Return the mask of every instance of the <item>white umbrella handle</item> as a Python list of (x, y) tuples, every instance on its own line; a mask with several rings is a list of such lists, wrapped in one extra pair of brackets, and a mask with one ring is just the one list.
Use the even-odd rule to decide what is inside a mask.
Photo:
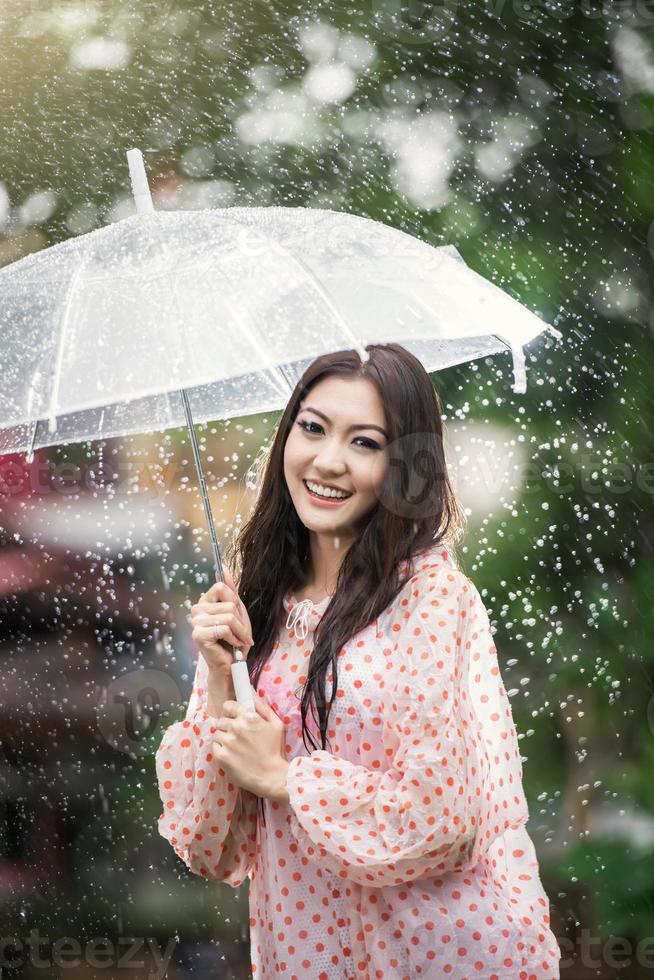
[(236, 660), (231, 664), (231, 672), (236, 699), (246, 710), (256, 713), (256, 709), (253, 697), (253, 689), (251, 685), (247, 663), (244, 659)]

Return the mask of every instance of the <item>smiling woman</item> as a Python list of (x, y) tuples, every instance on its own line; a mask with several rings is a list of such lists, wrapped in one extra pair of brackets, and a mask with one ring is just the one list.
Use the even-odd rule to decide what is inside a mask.
[[(249, 718), (231, 701), (220, 721), (208, 714), (206, 670), (199, 664), (187, 719), (167, 731), (156, 759), (164, 808), (159, 829), (195, 873), (236, 886), (250, 877), (252, 974), (256, 978), (311, 976), (324, 980), (407, 980), (411, 978), (551, 980), (559, 976), (557, 943), (549, 927), (549, 907), (529, 834), (519, 746), (486, 611), (474, 584), (459, 570), (452, 546), (464, 524), (445, 469), (440, 401), (421, 363), (398, 344), (372, 346), (365, 365), (352, 350), (319, 358), (307, 369), (293, 393), (275, 435), (252, 516), (238, 535), (232, 556), (240, 570), (237, 598), (248, 611), (254, 642), (246, 657), (252, 683), (276, 715)], [(277, 777), (251, 792), (264, 756)], [(216, 736), (223, 745), (217, 759), (209, 749)]]
[(347, 378), (331, 375), (316, 383), (311, 390), (311, 405), (303, 403), (286, 442), (284, 454), (284, 474), (289, 493), (299, 517), (309, 533), (311, 552), (311, 581), (304, 584), (306, 588), (333, 594), (342, 558), (357, 535), (357, 529), (364, 518), (378, 502), (378, 494), (386, 474), (388, 437), (383, 406), (375, 384), (365, 378)]

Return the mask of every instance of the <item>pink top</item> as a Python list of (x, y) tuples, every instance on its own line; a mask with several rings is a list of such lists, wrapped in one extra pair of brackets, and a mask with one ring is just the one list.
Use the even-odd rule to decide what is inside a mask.
[[(337, 695), (328, 720), (331, 751), (307, 751), (301, 736), (300, 698), (316, 627), (329, 601), (295, 603), (292, 595), (283, 600), (289, 614), (258, 685), (286, 725), (289, 804), (265, 800), (266, 824), (259, 817), (258, 797), (235, 787), (210, 756), (215, 720), (206, 714), (206, 663), (200, 655), (186, 719), (167, 728), (155, 759), (163, 809), (158, 828), (193, 873), (237, 887), (249, 876), (251, 958), (253, 979), (324, 980), (441, 980), (557, 980), (560, 952), (549, 926), (549, 903), (541, 883), (533, 844), (525, 827), (529, 814), (523, 791), (520, 754), (509, 701), (502, 682), (487, 613), (475, 585), (457, 567), (441, 545), (416, 557), (413, 577), (379, 618), (353, 637), (339, 652)], [(334, 678), (328, 670), (325, 696), (329, 699)]]

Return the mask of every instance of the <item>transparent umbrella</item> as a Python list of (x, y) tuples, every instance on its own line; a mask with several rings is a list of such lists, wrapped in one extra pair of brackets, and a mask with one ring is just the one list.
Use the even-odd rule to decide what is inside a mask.
[[(28, 256), (0, 271), (0, 333), (4, 383), (0, 392), (0, 453), (34, 450), (46, 446), (188, 425), (213, 552), (217, 581), (223, 581), (222, 564), (193, 424), (283, 408), (298, 377), (317, 355), (353, 348), (366, 360), (366, 345), (398, 341), (421, 360), (427, 372), (508, 350), (513, 358), (514, 392), (526, 391), (525, 346), (545, 330), (561, 334), (499, 288), (470, 269), (452, 246), (434, 247), (387, 225), (351, 214), (318, 209), (278, 207), (231, 208), (185, 212), (154, 212), (140, 150), (127, 153), (137, 215)], [(252, 698), (245, 664), (238, 649), (233, 667), (237, 697)]]

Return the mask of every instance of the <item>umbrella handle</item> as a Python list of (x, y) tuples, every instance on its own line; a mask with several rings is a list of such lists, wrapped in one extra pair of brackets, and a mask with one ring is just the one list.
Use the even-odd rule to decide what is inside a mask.
[(256, 708), (253, 698), (253, 690), (250, 681), (248, 669), (246, 661), (241, 659), (234, 662), (231, 666), (231, 672), (234, 689), (238, 703), (244, 707), (247, 711), (256, 712)]

